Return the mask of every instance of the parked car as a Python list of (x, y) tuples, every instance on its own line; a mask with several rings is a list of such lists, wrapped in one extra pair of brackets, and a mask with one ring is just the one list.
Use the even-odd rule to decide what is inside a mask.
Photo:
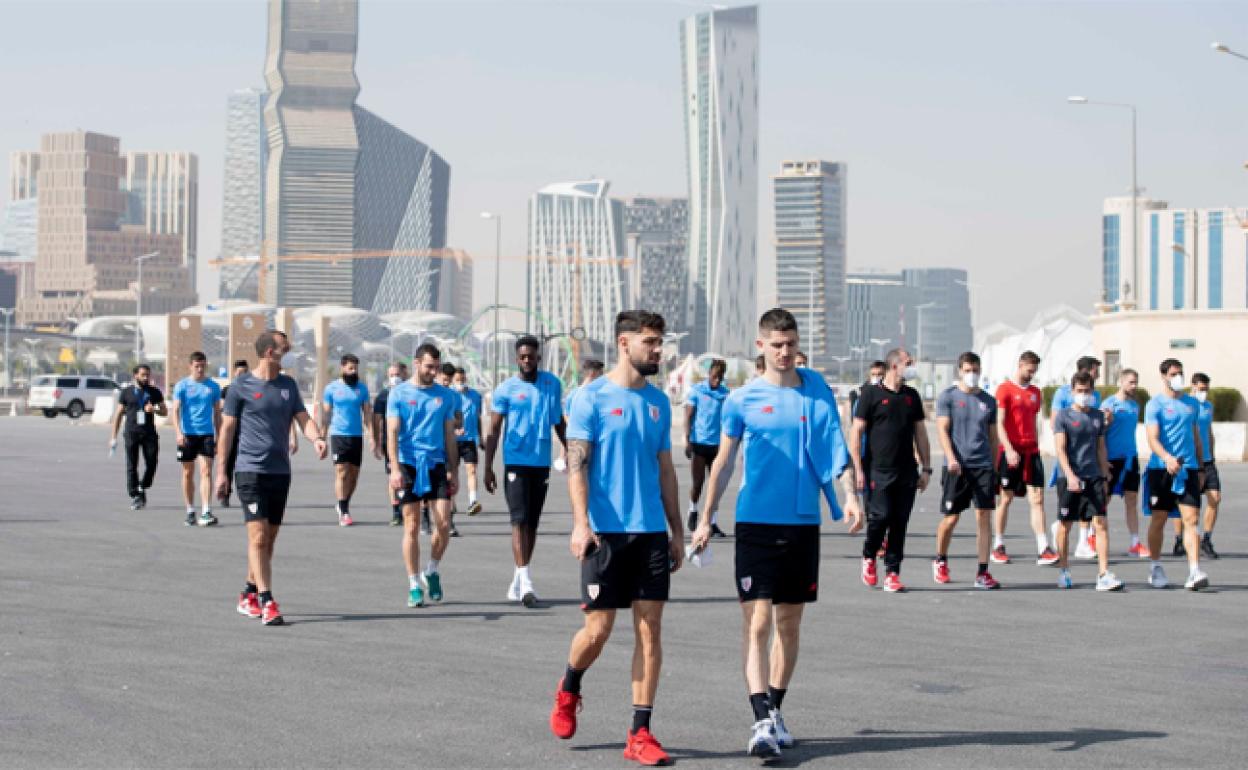
[(46, 375), (35, 378), (31, 387), (28, 399), (28, 407), (41, 410), (46, 417), (53, 418), (58, 414), (63, 413), (74, 419), (80, 418), (84, 412), (90, 412), (94, 410), (97, 398), (104, 396), (115, 396), (120, 386), (112, 380), (105, 377), (70, 375)]

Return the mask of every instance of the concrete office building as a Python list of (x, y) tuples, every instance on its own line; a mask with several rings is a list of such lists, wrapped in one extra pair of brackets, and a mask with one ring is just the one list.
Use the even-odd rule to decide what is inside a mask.
[[(847, 275), (847, 343), (855, 356), (869, 359), (897, 347), (905, 347), (918, 360), (945, 363), (954, 361), (961, 353), (972, 349), (973, 339), (966, 272), (958, 268), (906, 269), (898, 273), (882, 272), (855, 272)], [(871, 339), (888, 340), (882, 344), (872, 344)], [(866, 348), (855, 352), (853, 348)]]
[(680, 27), (683, 109), (689, 192), (689, 235), (688, 292), (685, 325), (692, 333), (685, 339), (685, 350), (745, 356), (752, 355), (755, 333), (758, 260), (757, 247), (758, 104), (759, 85), (758, 10), (754, 5), (699, 13), (683, 20)]
[(687, 277), (688, 201), (683, 198), (636, 196), (624, 201), (625, 227), (629, 256), (633, 261), (631, 296), (625, 303), (663, 315), (671, 332), (683, 331), (688, 282)]
[(38, 243), (32, 296), (18, 299), (18, 322), (22, 324), (48, 323), (63, 324), (67, 318), (134, 313), (136, 307), (138, 267), (134, 257), (159, 250), (159, 255), (144, 263), (144, 313), (173, 312), (196, 302), (182, 255), (182, 236), (150, 233), (140, 226), (121, 224), (127, 209), (127, 196), (121, 187), (126, 164), (117, 138), (85, 131), (45, 134), (41, 140), (38, 180)]
[(227, 107), (221, 243), (221, 256), (229, 260), (248, 260), (244, 262), (227, 262), (220, 267), (219, 294), (222, 299), (258, 300), (259, 257), (264, 237), (265, 166), (267, 158), (268, 142), (263, 123), (263, 109), (266, 93), (257, 89), (244, 89), (233, 92), (227, 99)]
[(121, 187), (127, 194), (127, 211), (122, 223), (140, 226), (148, 233), (179, 235), (182, 240), (183, 265), (187, 268), (193, 289), (196, 284), (198, 239), (198, 158), (194, 153), (182, 152), (130, 151), (125, 154), (126, 168)]
[(961, 269), (941, 268), (918, 268), (902, 270), (903, 281), (917, 290), (918, 304), (910, 321), (914, 336), (908, 336), (908, 341), (913, 340), (915, 357), (921, 356), (923, 361), (951, 363), (962, 353), (973, 349), (973, 332), (967, 271)]
[(833, 356), (846, 356), (846, 292), (845, 288), (847, 204), (847, 165), (810, 159), (809, 161), (783, 161), (781, 173), (773, 176), (775, 219), (775, 237), (777, 304), (795, 313), (801, 327), (802, 346), (814, 368), (828, 374), (834, 368)]
[[(530, 202), (528, 236), (530, 307), (540, 318), (537, 331), (544, 334), (570, 334), (579, 328), (584, 330), (588, 350), (582, 349), (582, 355), (592, 353), (600, 357), (613, 349), (615, 315), (623, 309), (629, 279), (621, 264), (625, 255), (624, 204), (607, 196), (609, 184), (605, 179), (549, 184), (533, 196)], [(558, 372), (563, 364), (563, 351), (553, 344), (545, 351), (543, 365)]]

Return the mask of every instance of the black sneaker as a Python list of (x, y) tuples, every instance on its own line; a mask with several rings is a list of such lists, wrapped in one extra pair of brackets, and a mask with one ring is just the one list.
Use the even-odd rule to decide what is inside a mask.
[(722, 538), (726, 537), (726, 533), (721, 529), (719, 528), (717, 524), (712, 524), (711, 532), (714, 537)]
[(1172, 555), (1176, 557), (1186, 557), (1186, 552), (1181, 534), (1175, 538), (1175, 540)]
[(189, 527), (193, 527), (197, 526), (196, 515), (195, 511), (188, 511), (186, 515), (185, 525)]
[(402, 526), (403, 522), (403, 517), (401, 513), (393, 513), (390, 522), (390, 526), (395, 527)]
[(143, 506), (141, 499), (138, 495), (131, 496), (130, 509), (136, 511), (142, 508)]
[(146, 495), (145, 491), (141, 490), (138, 495), (138, 506), (135, 510), (141, 509), (146, 507), (147, 501)]
[(452, 537), (460, 537), (460, 533), (452, 522), (449, 528), (449, 535)]
[(1201, 545), (1200, 549), (1202, 554), (1213, 559), (1219, 559), (1220, 557), (1214, 548), (1210, 535), (1206, 532), (1201, 541)]
[(697, 528), (698, 520), (698, 515), (697, 511), (691, 511), (688, 513), (687, 526), (688, 531), (692, 533)]

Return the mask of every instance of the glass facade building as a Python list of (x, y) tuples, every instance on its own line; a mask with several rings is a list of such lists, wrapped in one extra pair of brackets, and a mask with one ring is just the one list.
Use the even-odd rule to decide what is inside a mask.
[(672, 331), (679, 331), (684, 322), (684, 313), (687, 288), (687, 272), (688, 200), (681, 198), (668, 198), (637, 196), (625, 201), (625, 230), (635, 262), (634, 287), (635, 298), (633, 304), (662, 315)]
[(262, 114), (266, 93), (257, 89), (244, 89), (232, 93), (227, 99), (227, 110), (221, 242), (221, 257), (232, 260), (248, 259), (246, 263), (222, 264), (220, 271), (219, 295), (223, 299), (259, 300), (259, 258), (264, 238), (265, 165), (267, 158), (268, 140), (265, 134)]
[(1103, 216), (1103, 253), (1102, 257), (1103, 299), (1108, 302), (1117, 302), (1120, 298), (1120, 284), (1121, 256), (1120, 252), (1121, 234), (1120, 227), (1121, 217), (1117, 214)]

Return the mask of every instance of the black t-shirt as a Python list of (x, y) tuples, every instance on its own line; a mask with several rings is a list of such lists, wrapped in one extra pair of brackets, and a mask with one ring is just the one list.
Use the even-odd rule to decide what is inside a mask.
[[(149, 413), (144, 412), (144, 406), (149, 403), (154, 406), (163, 403), (163, 396), (161, 391), (156, 387), (149, 385), (142, 389), (133, 383), (119, 390), (118, 403), (125, 408), (125, 422), (124, 429), (126, 433), (155, 434), (155, 412)], [(144, 415), (140, 424), (139, 413)]]
[(372, 410), (374, 415), (378, 415), (381, 417), (380, 424), (380, 429), (378, 441), (384, 453), (386, 450), (387, 430), (388, 430), (386, 413), (390, 388), (387, 387), (381, 390), (375, 397)]
[(882, 385), (862, 389), (854, 417), (866, 421), (867, 451), (868, 459), (872, 472), (881, 472), (886, 474), (915, 473), (917, 469), (914, 453), (915, 424), (925, 419), (921, 398), (913, 388), (903, 385), (897, 393)]

